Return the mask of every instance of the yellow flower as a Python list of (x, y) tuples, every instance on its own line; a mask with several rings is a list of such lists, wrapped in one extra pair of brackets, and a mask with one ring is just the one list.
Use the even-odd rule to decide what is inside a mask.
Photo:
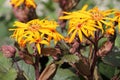
[(17, 40), (19, 39), (17, 38), (21, 38), (19, 37), (25, 35), (34, 34), (35, 32), (39, 32), (40, 28), (40, 24), (41, 25), (39, 20), (37, 19), (33, 20), (28, 22), (29, 23), (24, 23), (17, 21), (15, 21), (14, 26), (17, 26), (17, 28), (9, 29), (10, 30), (15, 30), (12, 36), (13, 37)]
[(87, 37), (91, 36), (94, 37), (94, 32), (96, 29), (94, 26), (95, 22), (94, 24), (94, 21), (90, 20), (86, 20), (77, 18), (73, 19), (70, 19), (69, 23), (68, 34), (69, 36), (71, 34), (69, 41), (71, 43), (74, 39), (76, 35), (78, 35), (80, 40), (81, 42), (82, 40), (82, 35), (83, 35)]
[(28, 7), (29, 7), (33, 6), (31, 7), (36, 8), (36, 4), (35, 4), (34, 0), (11, 0), (10, 2), (14, 7), (18, 7), (24, 4)]
[(65, 19), (78, 18), (83, 18), (88, 19), (92, 17), (89, 15), (92, 15), (88, 12), (86, 10), (88, 6), (89, 5), (84, 5), (86, 6), (82, 6), (84, 7), (80, 10), (72, 12), (62, 12), (67, 16), (62, 16), (58, 19)]
[(94, 32), (96, 29), (94, 25), (95, 25), (95, 21), (93, 19), (92, 21), (91, 13), (90, 13), (87, 11), (86, 10), (88, 6), (89, 5), (84, 5), (86, 6), (82, 6), (84, 7), (80, 10), (72, 12), (63, 12), (67, 15), (63, 16), (62, 16), (58, 19), (68, 19), (69, 21), (68, 35), (70, 35), (69, 42), (70, 44), (74, 39), (76, 35), (78, 35), (80, 40), (81, 42), (83, 38), (82, 35), (83, 37), (83, 35), (87, 37), (91, 37), (90, 36), (94, 37)]
[(24, 41), (20, 42), (19, 43), (23, 45), (26, 44), (30, 44), (35, 43), (35, 45), (37, 49), (39, 54), (41, 53), (41, 44), (49, 45), (49, 43), (46, 39), (45, 41), (44, 38), (40, 33), (39, 35), (39, 32), (34, 33), (36, 34), (31, 34), (30, 36), (24, 35), (23, 37), (25, 38), (21, 39)]
[(118, 22), (118, 28), (120, 33), (120, 11), (116, 10), (115, 12), (115, 16), (116, 20), (114, 21)]
[(36, 8), (36, 4), (35, 4), (34, 0), (25, 0), (25, 2), (26, 6), (31, 7), (31, 6), (35, 8)]
[(31, 44), (33, 43), (35, 44), (37, 48), (39, 53), (41, 53), (41, 46), (39, 45), (44, 44), (49, 45), (51, 40), (54, 40), (55, 42), (55, 43), (60, 40), (64, 38), (63, 36), (56, 31), (56, 27), (59, 25), (54, 21), (43, 20), (35, 19), (36, 20), (32, 20), (26, 23), (24, 23), (17, 21), (15, 22), (14, 26), (16, 26), (16, 28), (10, 29), (8, 30), (13, 30), (14, 32), (12, 36), (14, 39), (15, 37), (15, 39), (21, 47), (23, 47), (27, 44)]
[(110, 35), (114, 35), (115, 29), (114, 28), (110, 28), (106, 30), (106, 34)]
[(64, 37), (59, 33), (58, 33), (56, 29), (59, 25), (54, 21), (43, 20), (43, 21), (40, 22), (44, 25), (40, 26), (42, 27), (40, 31), (42, 33), (47, 35), (49, 37), (45, 38), (49, 41), (51, 41), (53, 38), (55, 42), (55, 44), (62, 39), (64, 39)]
[(17, 41), (19, 38), (20, 37), (24, 34), (24, 32), (28, 27), (28, 25), (24, 23), (17, 21), (16, 21), (13, 26), (17, 26), (17, 28), (9, 29), (10, 31), (14, 31), (13, 35), (11, 37), (15, 38)]
[(96, 21), (96, 27), (102, 30), (102, 34), (104, 32), (103, 25), (104, 24), (106, 26), (110, 26), (111, 25), (111, 21), (114, 21), (114, 19), (109, 17), (111, 16), (109, 15), (113, 14), (113, 10), (107, 10), (103, 11), (98, 9), (98, 7), (96, 7), (88, 11), (91, 13), (92, 19), (92, 20)]
[(35, 20), (32, 20), (28, 22), (27, 21), (27, 26), (28, 26), (27, 30), (33, 32), (33, 33), (38, 32), (39, 32), (43, 24), (42, 22), (41, 24), (42, 20), (37, 19), (33, 19)]
[(94, 31), (96, 30), (95, 26), (95, 22), (96, 21), (92, 20), (91, 13), (90, 14), (87, 10), (86, 12), (87, 5), (85, 5), (81, 10), (72, 12), (68, 13), (70, 12), (65, 12), (66, 15), (64, 16), (62, 16), (58, 19), (68, 19), (69, 21), (68, 35), (70, 35), (69, 42), (70, 44), (74, 39), (76, 35), (78, 35), (81, 42), (82, 40), (82, 36), (91, 37), (89, 36), (94, 37)]

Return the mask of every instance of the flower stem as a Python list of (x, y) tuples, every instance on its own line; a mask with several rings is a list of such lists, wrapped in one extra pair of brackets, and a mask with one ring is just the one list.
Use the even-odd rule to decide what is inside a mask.
[(38, 53), (35, 57), (35, 64), (33, 65), (35, 70), (35, 72), (36, 80), (38, 80), (40, 75), (39, 70), (39, 55)]
[(99, 39), (98, 41), (99, 35), (98, 36), (99, 32), (100, 31), (96, 31), (95, 34), (95, 40), (93, 41), (95, 41), (93, 45), (94, 45), (93, 54), (92, 52), (93, 57), (92, 55), (92, 61), (91, 59), (92, 63), (90, 69), (91, 75), (90, 76), (92, 77), (88, 77), (89, 79), (87, 80), (93, 80), (94, 78), (94, 71), (97, 61), (98, 58), (96, 54), (98, 50), (98, 43)]
[(19, 66), (17, 62), (15, 61), (14, 56), (12, 59), (14, 63), (15, 64), (17, 69), (18, 69), (18, 72), (21, 72), (22, 71)]

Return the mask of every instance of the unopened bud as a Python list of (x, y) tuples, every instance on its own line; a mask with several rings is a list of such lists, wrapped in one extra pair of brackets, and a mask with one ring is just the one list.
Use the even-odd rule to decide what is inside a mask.
[(25, 63), (33, 65), (31, 64), (34, 64), (33, 57), (31, 55), (21, 51), (19, 53), (19, 57), (25, 61)]
[(78, 41), (76, 40), (74, 40), (72, 46), (71, 50), (70, 48), (70, 53), (75, 53), (79, 47), (80, 45)]
[(81, 0), (59, 0), (59, 4), (63, 11), (68, 11), (75, 7), (79, 2)]
[(4, 45), (2, 46), (1, 47), (1, 51), (2, 51), (4, 56), (8, 58), (14, 57), (16, 52), (16, 49), (12, 46), (8, 45)]
[(27, 22), (33, 19), (36, 19), (37, 17), (36, 12), (35, 14), (35, 9), (33, 8), (23, 7), (25, 8), (14, 8), (13, 6), (13, 11), (16, 18), (21, 22)]

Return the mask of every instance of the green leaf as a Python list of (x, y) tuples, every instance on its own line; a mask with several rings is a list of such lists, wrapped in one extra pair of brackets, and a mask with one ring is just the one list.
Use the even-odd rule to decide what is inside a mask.
[(9, 69), (7, 72), (1, 73), (1, 70), (0, 73), (0, 79), (3, 80), (15, 80), (17, 76), (17, 74), (16, 70), (12, 68), (13, 69)]
[(27, 48), (30, 54), (32, 54), (34, 52), (33, 47), (29, 44), (28, 43)]
[(43, 3), (46, 8), (47, 9), (52, 12), (55, 10), (54, 4), (52, 0), (50, 0), (47, 2), (42, 1), (42, 5)]
[(7, 58), (2, 55), (2, 53), (0, 53), (0, 79), (3, 80), (15, 80), (15, 79), (17, 76), (17, 71), (10, 65), (12, 65), (12, 61), (11, 63), (10, 59)]
[(115, 41), (115, 46), (120, 48), (120, 35), (118, 33)]
[(101, 47), (107, 40), (107, 38), (103, 38), (99, 40), (98, 46)]
[(81, 50), (81, 54), (86, 57), (89, 57), (90, 47), (88, 45), (87, 47)]
[(80, 0), (79, 4), (76, 6), (76, 9), (80, 9), (86, 4), (90, 6), (87, 8), (91, 8), (95, 6), (95, 4), (93, 0)]
[(113, 77), (115, 70), (115, 68), (109, 65), (105, 64), (101, 62), (101, 63), (98, 64), (98, 68), (99, 72), (105, 76), (110, 79), (111, 78)]
[(120, 51), (119, 50), (114, 48), (114, 50), (113, 50), (106, 56), (102, 59), (104, 63), (106, 63), (113, 66), (120, 67), (120, 61), (119, 63), (120, 59)]
[(54, 78), (52, 79), (55, 80), (81, 80), (77, 77), (79, 76), (75, 76), (77, 75), (73, 73), (73, 72), (68, 69), (60, 69), (62, 68), (58, 69)]
[(34, 67), (31, 65), (27, 64), (23, 61), (19, 61), (18, 64), (20, 66), (20, 70), (21, 68), (24, 72), (23, 71), (24, 76), (28, 79), (26, 80), (35, 80), (35, 74)]
[(0, 53), (0, 69), (5, 69), (6, 71), (10, 69), (12, 64), (10, 60), (11, 59), (9, 59), (5, 57), (4, 57), (2, 53)]
[(79, 57), (75, 55), (71, 54), (67, 55), (65, 55), (62, 59), (67, 62), (71, 62), (74, 63), (79, 60)]
[(65, 55), (61, 58), (60, 63), (68, 62), (69, 63), (74, 63), (78, 61), (79, 59), (79, 57), (73, 54), (68, 54), (66, 55)]
[[(7, 29), (5, 26), (6, 25), (0, 22), (0, 29), (1, 27), (0, 32), (0, 39), (4, 39), (2, 38), (6, 36), (7, 36), (7, 32), (8, 34)], [(0, 40), (1, 43), (2, 40)]]
[(116, 67), (114, 75), (118, 75), (120, 73), (120, 69), (117, 67)]

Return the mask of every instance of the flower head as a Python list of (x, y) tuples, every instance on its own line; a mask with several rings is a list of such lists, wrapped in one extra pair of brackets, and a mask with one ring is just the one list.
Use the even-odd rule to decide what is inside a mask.
[(24, 4), (25, 6), (30, 7), (36, 8), (36, 4), (35, 4), (34, 0), (11, 0), (10, 2), (14, 7), (18, 7)]
[(89, 5), (85, 5), (82, 9), (77, 11), (71, 12), (62, 12), (66, 15), (64, 16), (62, 16), (58, 19), (65, 19), (78, 18), (83, 18), (88, 19), (92, 17), (89, 15), (92, 15), (88, 12), (86, 10), (88, 6)]
[(26, 23), (23, 23), (18, 21), (14, 22), (16, 23), (13, 25), (17, 27), (9, 30), (13, 30), (14, 32), (12, 36), (17, 41), (21, 47), (23, 47), (27, 44), (31, 44), (33, 43), (35, 44), (37, 48), (39, 53), (41, 53), (41, 46), (39, 45), (44, 44), (49, 45), (51, 40), (54, 40), (55, 42), (55, 43), (60, 40), (63, 39), (63, 36), (56, 31), (56, 27), (59, 25), (54, 21), (43, 20), (35, 19), (36, 20), (32, 20)]
[(102, 29), (102, 34), (104, 32), (103, 25), (107, 26), (111, 26), (111, 22), (115, 20), (112, 18), (110, 18), (110, 15), (113, 14), (113, 10), (107, 10), (103, 11), (98, 9), (98, 7), (96, 7), (88, 11), (91, 13), (92, 19), (93, 20), (96, 22), (96, 27), (100, 29), (101, 31)]
[(81, 41), (82, 41), (82, 37), (83, 35), (87, 37), (94, 37), (94, 32), (96, 29), (94, 25), (95, 25), (95, 21), (90, 19), (92, 18), (90, 13), (87, 11), (86, 12), (87, 5), (85, 5), (81, 10), (72, 12), (70, 13), (67, 12), (65, 16), (61, 16), (60, 19), (68, 19), (69, 21), (68, 35), (72, 36), (69, 38), (69, 42), (71, 43), (74, 39), (76, 35), (78, 35), (80, 40)]
[(57, 32), (57, 30), (56, 30), (59, 25), (54, 21), (43, 20), (42, 23), (45, 23), (40, 27), (42, 27), (40, 31), (40, 32), (45, 34), (49, 36), (46, 38), (49, 42), (50, 41), (53, 39), (54, 39), (56, 45), (57, 41), (58, 41), (64, 38), (62, 35)]
[(78, 18), (74, 19), (70, 19), (69, 23), (68, 34), (68, 35), (71, 34), (71, 36), (69, 40), (69, 42), (72, 42), (74, 39), (76, 35), (78, 35), (80, 40), (81, 41), (82, 41), (82, 37), (83, 35), (87, 37), (91, 36), (94, 37), (93, 34), (94, 36), (94, 32), (96, 29), (94, 26), (94, 21), (90, 20), (78, 19), (80, 18), (76, 19)]
[(114, 28), (110, 28), (106, 30), (106, 34), (110, 35), (114, 35), (115, 29)]

